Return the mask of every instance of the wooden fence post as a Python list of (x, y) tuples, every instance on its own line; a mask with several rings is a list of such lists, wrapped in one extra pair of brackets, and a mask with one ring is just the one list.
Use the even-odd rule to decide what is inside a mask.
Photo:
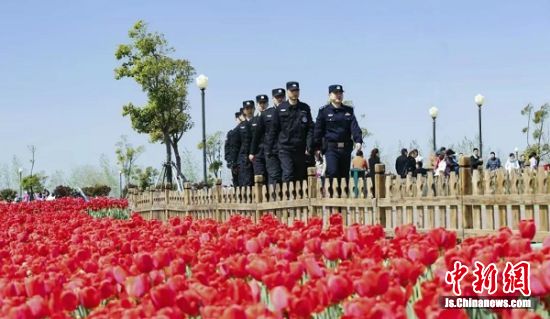
[(216, 180), (215, 189), (215, 200), (216, 214), (215, 218), (217, 222), (222, 222), (221, 218), (222, 202), (222, 179), (218, 179)]
[(167, 188), (165, 190), (165, 206), (164, 215), (162, 219), (160, 219), (164, 221), (168, 220), (170, 211), (169, 207), (170, 203), (170, 190), (171, 189)]
[(260, 210), (259, 208), (263, 198), (262, 189), (264, 181), (264, 176), (262, 175), (255, 175), (254, 178), (254, 202), (256, 207), (255, 212), (255, 216), (254, 218), (256, 223), (258, 223), (260, 219)]
[(190, 214), (189, 213), (189, 207), (191, 204), (191, 185), (189, 182), (185, 182), (187, 183), (184, 183), (184, 196), (183, 200), (185, 207), (186, 215)]
[[(463, 197), (468, 195), (472, 195), (472, 170), (470, 164), (470, 157), (464, 156), (459, 159), (459, 167), (460, 189), (460, 195)], [(471, 229), (473, 226), (473, 211), (471, 205), (463, 205), (463, 229)]]
[(317, 193), (317, 179), (316, 168), (314, 167), (310, 167), (307, 169), (308, 175), (308, 181), (307, 185), (308, 189), (308, 195), (307, 193), (309, 205), (308, 206), (308, 216), (317, 217), (316, 210), (313, 205), (313, 200), (314, 202), (317, 198), (318, 194)]
[(153, 211), (154, 203), (155, 189), (151, 188), (150, 191), (150, 210), (149, 219), (152, 220), (153, 218)]
[(379, 203), (381, 199), (386, 197), (386, 187), (385, 164), (375, 164), (375, 189), (376, 211), (376, 215), (374, 219), (374, 224), (381, 224), (386, 229), (386, 217), (384, 209), (379, 207)]

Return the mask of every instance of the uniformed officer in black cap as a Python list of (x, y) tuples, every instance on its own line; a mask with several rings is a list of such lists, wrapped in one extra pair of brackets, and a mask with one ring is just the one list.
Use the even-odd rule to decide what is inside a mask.
[(286, 92), (285, 89), (281, 88), (277, 88), (272, 90), (272, 94), (274, 106), (275, 108), (285, 101)]
[(350, 170), (351, 153), (355, 145), (355, 149), (358, 150), (362, 148), (362, 132), (359, 126), (352, 107), (343, 104), (343, 95), (344, 91), (341, 85), (329, 85), (329, 104), (320, 108), (318, 115), (316, 119), (314, 134), (314, 142), (316, 150), (322, 150), (326, 159), (326, 177), (331, 178), (348, 178)]
[(255, 104), (253, 100), (243, 101), (243, 120), (236, 128), (238, 132), (235, 139), (235, 148), (233, 152), (232, 160), (239, 163), (239, 186), (253, 186), (253, 169), (252, 164), (248, 157), (250, 153), (251, 134), (250, 121), (253, 115)]
[(249, 158), (253, 165), (254, 175), (260, 175), (264, 176), (264, 182), (268, 183), (267, 182), (267, 177), (266, 164), (263, 144), (264, 142), (264, 136), (260, 129), (262, 125), (262, 114), (266, 110), (268, 105), (269, 99), (267, 95), (256, 95), (257, 110), (257, 114), (252, 118), (251, 123), (251, 130), (252, 136), (251, 141)]
[(224, 158), (227, 163), (227, 167), (231, 170), (232, 176), (232, 180), (233, 186), (239, 186), (238, 173), (238, 162), (233, 162), (232, 156), (234, 147), (235, 149), (236, 139), (236, 135), (238, 132), (237, 128), (243, 119), (242, 107), (240, 111), (235, 113), (235, 121), (236, 127), (228, 131), (225, 142), (224, 147)]
[(271, 128), (267, 136), (265, 150), (267, 156), (272, 156), (274, 147), (277, 148), (279, 159), (281, 163), (282, 177), (283, 182), (303, 180), (307, 177), (306, 155), (311, 154), (313, 145), (313, 122), (309, 105), (304, 103), (299, 100), (299, 95), (300, 91), (298, 82), (289, 82), (286, 84), (288, 100), (280, 104), (274, 113)]
[(266, 109), (267, 103), (267, 96), (263, 95), (257, 97), (257, 100), (260, 106), (260, 114), (258, 118), (258, 125), (254, 128), (253, 126), (253, 136), (251, 146), (251, 158), (258, 159), (260, 152), (263, 156), (267, 175), (266, 183), (271, 184), (275, 184), (281, 182), (281, 169), (276, 147), (272, 148), (271, 156), (265, 156), (265, 151), (266, 137), (271, 129), (271, 123), (277, 106), (283, 102), (285, 97), (285, 90), (281, 88), (277, 88), (272, 90), (274, 106)]

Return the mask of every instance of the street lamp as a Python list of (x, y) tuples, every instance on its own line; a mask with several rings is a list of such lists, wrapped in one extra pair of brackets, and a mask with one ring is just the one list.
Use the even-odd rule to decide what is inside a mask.
[(433, 122), (433, 148), (434, 154), (436, 151), (436, 119), (438, 115), (438, 108), (434, 106), (433, 106), (429, 109), (429, 113), (432, 118)]
[(196, 81), (197, 87), (201, 90), (202, 106), (202, 133), (203, 155), (203, 173), (204, 183), (206, 186), (207, 180), (206, 156), (206, 145), (205, 122), (205, 90), (208, 85), (208, 77), (202, 74), (197, 77)]
[(474, 99), (476, 104), (478, 107), (479, 135), (479, 147), (480, 157), (482, 158), (483, 155), (482, 150), (482, 127), (481, 112), (481, 108), (484, 102), (484, 96), (480, 94), (477, 94)]
[(22, 202), (22, 175), (23, 169), (21, 168), (18, 169), (19, 177), (19, 197)]
[(119, 182), (120, 198), (124, 197), (123, 196), (122, 183), (122, 170), (119, 170)]

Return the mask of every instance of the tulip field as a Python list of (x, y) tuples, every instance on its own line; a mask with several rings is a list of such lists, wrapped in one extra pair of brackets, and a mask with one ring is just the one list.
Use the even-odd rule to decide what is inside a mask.
[[(291, 226), (281, 223), (271, 215), (264, 215), (258, 224), (238, 215), (223, 223), (212, 220), (194, 220), (190, 217), (171, 218), (167, 223), (145, 220), (137, 214), (126, 214), (127, 201), (101, 198), (85, 202), (79, 199), (63, 199), (47, 202), (0, 204), (0, 318), (191, 318), (214, 319), (291, 318), (547, 318), (550, 307), (550, 237), (539, 248), (533, 248), (530, 241), (536, 232), (533, 221), (521, 221), (519, 232), (504, 228), (494, 235), (467, 239), (457, 244), (457, 234), (440, 228), (421, 234), (412, 226), (396, 228), (394, 238), (386, 238), (382, 226), (344, 225), (339, 214), (331, 215), (329, 226), (324, 228), (320, 219), (312, 219), (305, 223), (296, 220)], [(494, 264), (502, 272), (507, 262), (526, 261), (530, 263), (530, 288), (532, 297), (540, 301), (531, 309), (444, 309), (440, 303), (439, 296), (453, 296), (452, 286), (445, 282), (445, 274), (452, 269), (456, 260), (471, 268), (476, 261)], [(463, 296), (476, 296), (472, 286), (474, 278), (469, 272), (459, 284)], [(495, 296), (522, 295), (506, 293), (500, 285)]]

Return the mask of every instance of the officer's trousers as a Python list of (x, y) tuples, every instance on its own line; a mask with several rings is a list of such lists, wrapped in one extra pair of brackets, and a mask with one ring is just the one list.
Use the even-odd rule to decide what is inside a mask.
[(234, 187), (238, 186), (240, 185), (239, 178), (239, 167), (238, 165), (234, 165), (231, 170), (232, 176), (232, 182)]
[(270, 156), (266, 156), (266, 166), (268, 178), (268, 185), (280, 183), (281, 181), (281, 163), (279, 159), (278, 155), (274, 154)]
[(253, 167), (254, 175), (262, 175), (264, 178), (264, 183), (267, 183), (268, 176), (267, 175), (266, 164), (266, 160), (263, 148), (260, 148), (258, 153), (256, 155), (255, 153), (255, 158), (253, 163)]
[(248, 158), (248, 155), (240, 155), (239, 158), (239, 186), (251, 186), (253, 185), (254, 177), (253, 167), (251, 162)]
[(325, 154), (326, 165), (326, 169), (325, 173), (329, 183), (329, 189), (337, 191), (340, 196), (342, 191), (348, 185), (340, 185), (341, 179), (345, 177), (346, 181), (349, 179), (351, 160), (351, 149), (347, 148), (328, 148)]
[(281, 164), (282, 182), (297, 181), (301, 181), (307, 179), (307, 169), (305, 152), (304, 148), (299, 150), (292, 151), (288, 150), (279, 150), (279, 159)]

